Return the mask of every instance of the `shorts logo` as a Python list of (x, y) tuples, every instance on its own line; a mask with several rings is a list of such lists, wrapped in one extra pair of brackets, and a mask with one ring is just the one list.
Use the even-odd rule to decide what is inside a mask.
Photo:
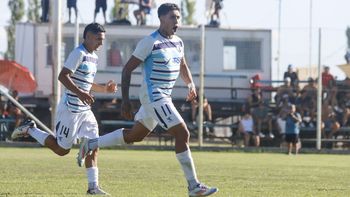
[(173, 121), (171, 117), (170, 116), (166, 118), (168, 122), (172, 122)]

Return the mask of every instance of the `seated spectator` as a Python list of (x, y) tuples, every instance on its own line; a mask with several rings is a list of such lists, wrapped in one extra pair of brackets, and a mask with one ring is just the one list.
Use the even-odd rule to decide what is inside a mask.
[[(212, 111), (211, 106), (208, 102), (207, 98), (203, 95), (203, 105), (204, 121), (208, 122), (206, 123), (208, 124), (212, 124)], [(195, 100), (194, 98), (191, 102), (191, 117), (194, 124), (196, 124), (197, 120), (198, 113), (199, 107), (199, 97), (197, 96)], [(209, 128), (209, 136), (214, 136), (214, 129), (211, 125)]]
[[(14, 118), (15, 120), (15, 128), (18, 127), (24, 118), (24, 115), (20, 109), (14, 104), (9, 100), (7, 105), (8, 109), (7, 109), (10, 118)], [(19, 101), (18, 91), (14, 90), (13, 92), (12, 90), (12, 96), (15, 100)]]
[(259, 103), (263, 101), (263, 96), (261, 90), (261, 88), (257, 87), (252, 89), (252, 93), (250, 97), (248, 97), (248, 101), (247, 105), (248, 109), (253, 109), (259, 106)]
[(308, 80), (308, 84), (304, 86), (304, 87), (301, 91), (299, 97), (296, 99), (297, 111), (299, 111), (303, 120), (301, 124), (302, 127), (314, 127), (315, 125), (315, 119), (317, 108), (316, 110), (317, 96), (317, 89), (316, 84), (314, 79), (310, 77)]
[(275, 97), (276, 104), (278, 107), (281, 103), (281, 100), (284, 98), (288, 99), (289, 102), (294, 103), (295, 99), (295, 95), (293, 89), (293, 87), (291, 85), (291, 79), (288, 77), (284, 79), (284, 84), (277, 88), (276, 96)]
[(299, 113), (295, 111), (297, 110), (296, 109), (295, 105), (291, 104), (289, 110), (290, 108), (289, 112), (286, 117), (286, 130), (285, 139), (288, 145), (288, 154), (291, 156), (293, 147), (294, 147), (295, 151), (295, 154), (298, 154), (299, 148), (300, 148), (298, 144), (299, 144), (299, 137), (300, 127), (301, 117)]
[(249, 111), (250, 110), (245, 110), (244, 114), (241, 119), (238, 126), (238, 133), (240, 133), (244, 135), (244, 143), (245, 147), (248, 147), (250, 145), (250, 141), (253, 140), (254, 144), (256, 147), (260, 146), (260, 137), (255, 133), (253, 125), (253, 119)]
[(136, 19), (137, 23), (137, 25), (146, 25), (146, 15), (149, 14), (150, 14), (152, 2), (151, 0), (139, 0), (139, 9), (134, 11), (134, 15)]
[[(332, 138), (337, 131), (339, 130), (340, 126), (339, 122), (337, 121), (335, 112), (333, 111), (333, 107), (331, 106), (330, 101), (329, 99), (325, 99), (322, 105), (322, 133), (323, 137), (328, 138)], [(327, 134), (326, 131), (327, 129), (331, 131)]]
[(95, 3), (94, 19), (94, 22), (96, 22), (96, 18), (97, 14), (100, 10), (101, 9), (102, 9), (103, 17), (104, 17), (104, 21), (105, 25), (107, 23), (106, 16), (107, 4), (106, 0), (96, 0)]
[(299, 79), (298, 74), (295, 70), (294, 66), (291, 64), (289, 64), (288, 67), (287, 71), (285, 72), (284, 73), (283, 79), (286, 79), (288, 76), (291, 80), (291, 85), (294, 89), (296, 92), (299, 88)]
[(263, 125), (267, 125), (268, 127), (268, 135), (270, 138), (274, 138), (274, 136), (272, 130), (272, 118), (270, 114), (269, 116), (269, 110), (267, 106), (265, 106), (264, 102), (260, 102), (257, 108), (256, 108), (252, 110), (252, 114), (254, 122), (255, 128), (256, 133), (262, 138), (266, 136), (265, 135), (262, 131), (262, 127)]
[(291, 104), (289, 103), (287, 98), (285, 98), (282, 100), (282, 104), (277, 108), (278, 113), (277, 116), (277, 120), (278, 130), (281, 136), (283, 137), (285, 135), (286, 131), (286, 118), (290, 110), (290, 106)]
[(109, 50), (108, 51), (108, 66), (117, 67), (118, 67), (123, 65), (121, 52), (116, 41), (113, 41)]

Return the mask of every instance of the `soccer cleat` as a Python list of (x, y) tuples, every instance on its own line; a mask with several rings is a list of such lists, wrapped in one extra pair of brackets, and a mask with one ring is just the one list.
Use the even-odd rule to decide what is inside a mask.
[(111, 195), (101, 189), (98, 185), (96, 188), (90, 189), (87, 190), (87, 195), (105, 195), (109, 196)]
[(82, 167), (84, 165), (86, 156), (91, 154), (92, 151), (89, 149), (88, 145), (89, 139), (84, 137), (81, 140), (80, 147), (77, 157), (77, 162), (79, 167)]
[(203, 184), (198, 184), (196, 187), (191, 190), (189, 190), (189, 196), (191, 197), (195, 197), (208, 196), (217, 192), (218, 190), (218, 188), (212, 187), (211, 188)]
[(11, 137), (13, 139), (20, 137), (26, 137), (30, 134), (28, 134), (28, 130), (29, 128), (33, 128), (37, 126), (36, 125), (34, 121), (29, 119), (25, 121), (22, 125), (18, 127), (12, 132)]

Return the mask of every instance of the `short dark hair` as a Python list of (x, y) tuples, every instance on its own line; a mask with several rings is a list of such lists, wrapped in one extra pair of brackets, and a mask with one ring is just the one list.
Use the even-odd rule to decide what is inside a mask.
[(101, 32), (106, 32), (104, 28), (101, 24), (97, 23), (92, 23), (88, 25), (87, 25), (84, 30), (83, 35), (84, 40), (86, 38), (86, 34), (89, 32), (94, 33), (92, 34), (97, 34)]
[(173, 3), (165, 3), (161, 5), (160, 4), (160, 8), (159, 6), (157, 13), (158, 11), (158, 17), (160, 17), (160, 16), (168, 14), (169, 11), (177, 10), (180, 11), (180, 9), (178, 5)]

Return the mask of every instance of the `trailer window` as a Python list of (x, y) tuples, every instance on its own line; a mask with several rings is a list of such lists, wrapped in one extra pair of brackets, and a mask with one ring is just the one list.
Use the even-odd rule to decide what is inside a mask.
[(228, 41), (224, 41), (223, 54), (224, 54), (223, 59), (224, 57), (224, 64), (223, 66), (224, 70), (242, 70), (249, 69), (247, 70), (257, 69), (261, 69), (261, 42), (259, 41), (238, 41), (226, 40)]

